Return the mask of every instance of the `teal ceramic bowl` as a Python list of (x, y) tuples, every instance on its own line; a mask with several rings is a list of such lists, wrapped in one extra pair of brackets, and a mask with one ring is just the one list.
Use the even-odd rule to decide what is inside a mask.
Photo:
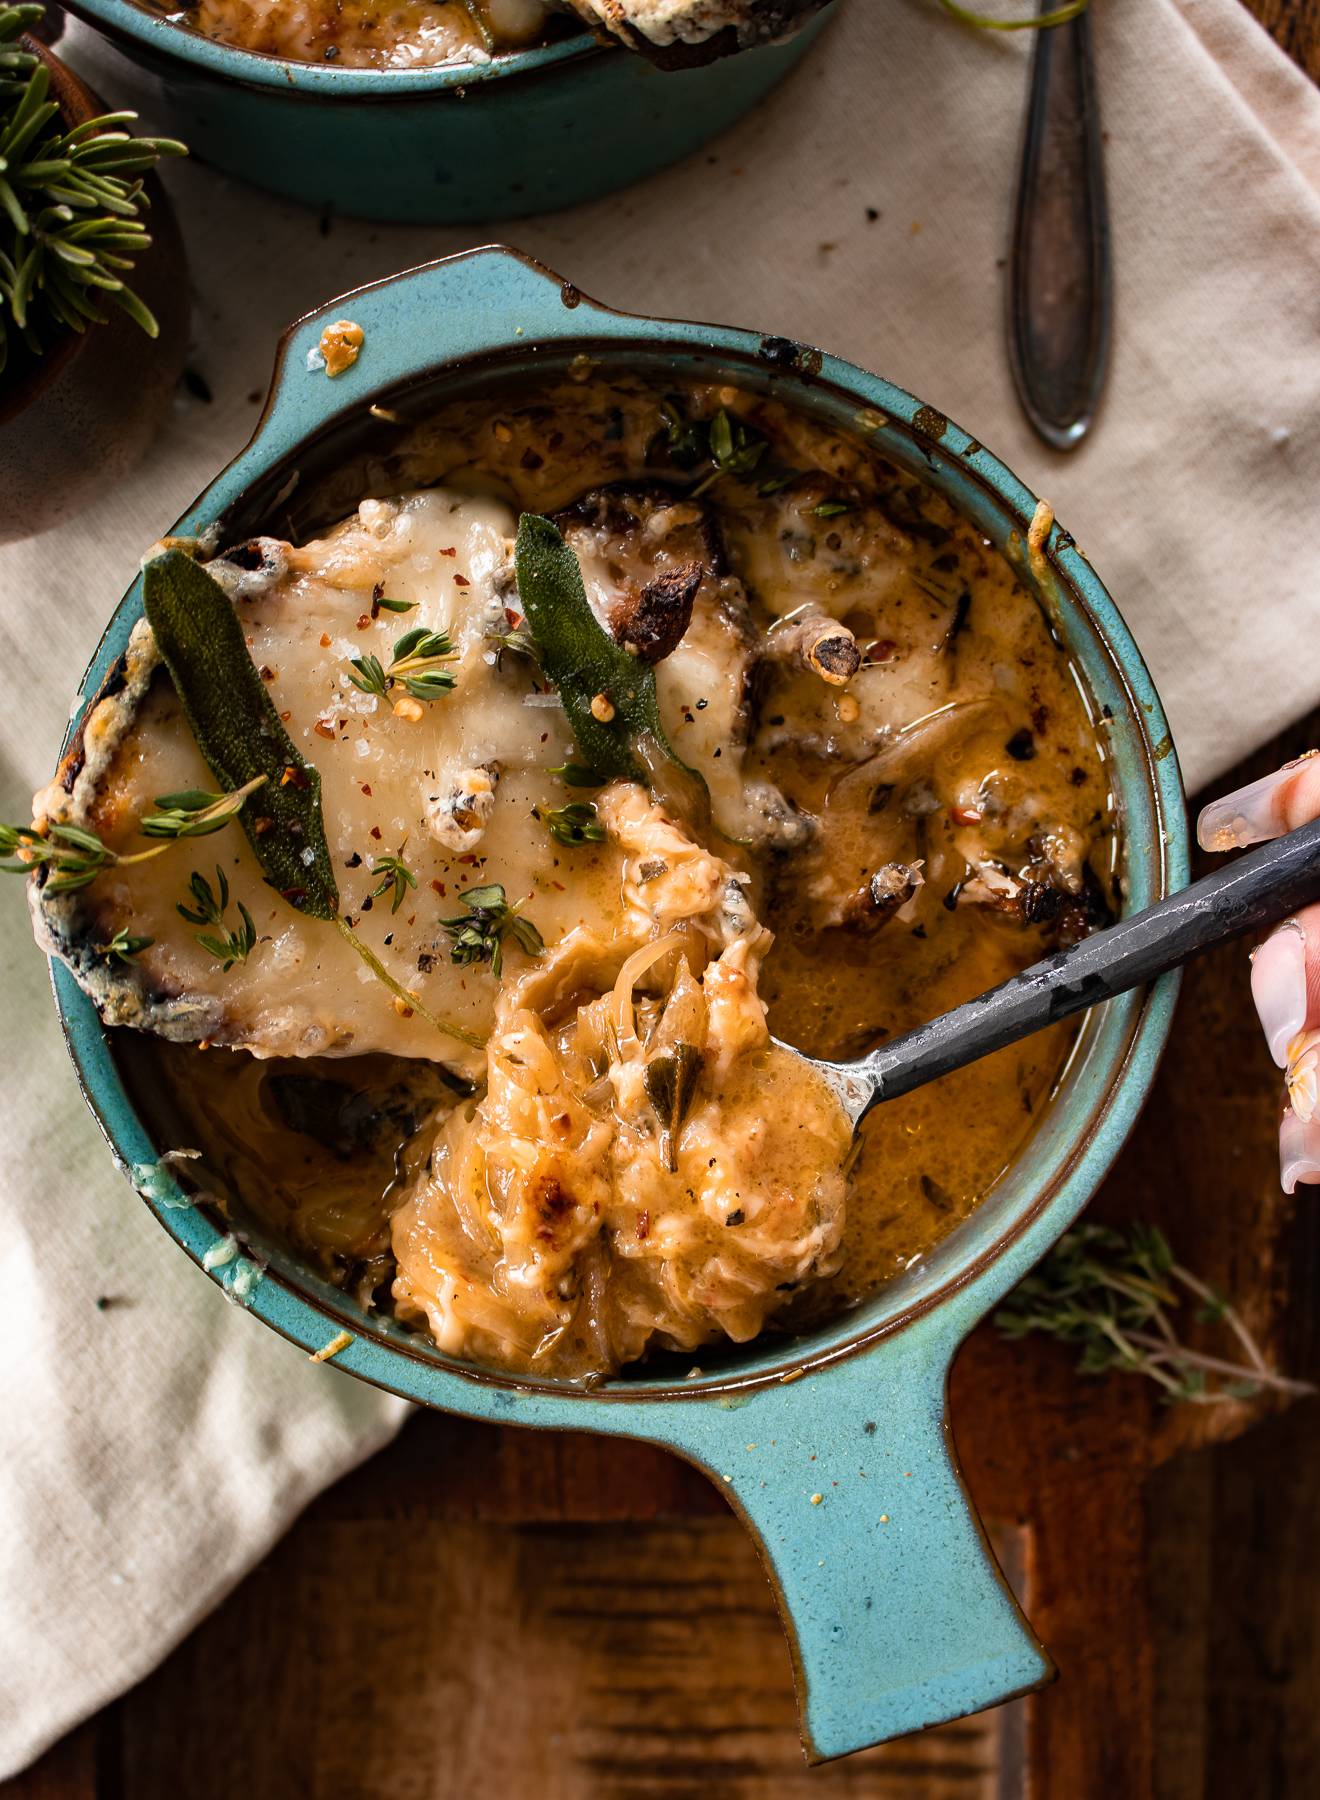
[(771, 90), (804, 55), (834, 9), (820, 15), (790, 40), (691, 69), (661, 72), (640, 56), (579, 33), (537, 48), (497, 55), (487, 65), (380, 71), (295, 62), (222, 44), (187, 28), (142, 0), (69, 0), (68, 10), (95, 26), (151, 78), (151, 96), (143, 109), (154, 129), (171, 132), (217, 169), (323, 210), (379, 220), (451, 224), (538, 214), (600, 196), (669, 165), (729, 125)]
[[(334, 1366), (418, 1402), (489, 1421), (620, 1434), (665, 1445), (705, 1469), (740, 1511), (763, 1551), (793, 1648), (807, 1754), (821, 1760), (992, 1704), (1042, 1684), (1053, 1670), (1003, 1582), (960, 1481), (946, 1417), (946, 1373), (962, 1339), (1077, 1217), (1116, 1155), (1146, 1094), (1170, 1024), (1175, 978), (1090, 1012), (1056, 1095), (1021, 1157), (976, 1212), (931, 1254), (861, 1307), (804, 1339), (768, 1337), (736, 1351), (702, 1353), (704, 1373), (679, 1381), (644, 1372), (585, 1392), (462, 1366), (386, 1317), (366, 1314), (277, 1246), (254, 1235), (246, 1257), (211, 1274), (290, 1340), (313, 1352), (342, 1330), (352, 1335)], [(516, 252), (494, 247), (443, 260), (360, 290), (299, 321), (282, 339), (269, 400), (251, 443), (169, 530), (187, 536), (218, 527), (223, 539), (315, 526), (355, 503), (344, 466), (388, 455), (399, 428), (368, 408), (423, 417), (441, 398), (564, 367), (582, 353), (610, 365), (774, 390), (840, 430), (866, 433), (885, 456), (938, 488), (1011, 556), (1018, 556), (1036, 498), (966, 432), (891, 384), (820, 352), (751, 331), (633, 317), (606, 309)], [(1187, 829), (1179, 775), (1160, 701), (1116, 606), (1069, 536), (1055, 527), (1045, 548), (1050, 572), (1040, 596), (1106, 722), (1110, 765), (1125, 827), (1123, 874), (1128, 908), (1144, 907), (1187, 881)], [(222, 1236), (209, 1215), (189, 1205), (132, 1105), (92, 1006), (57, 964), (54, 993), (85, 1093), (118, 1160), (175, 1241), (199, 1264)], [(366, 330), (359, 362), (332, 384), (306, 365), (326, 323), (347, 313)], [(83, 683), (91, 694), (119, 656), (141, 611), (140, 580), (120, 603)]]

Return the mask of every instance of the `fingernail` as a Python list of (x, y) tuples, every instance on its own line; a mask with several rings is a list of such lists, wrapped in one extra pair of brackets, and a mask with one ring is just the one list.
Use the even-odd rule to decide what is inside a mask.
[(1197, 824), (1197, 840), (1205, 851), (1220, 852), (1243, 847), (1280, 836), (1288, 827), (1275, 803), (1280, 791), (1294, 778), (1297, 768), (1317, 753), (1312, 751), (1264, 777), (1211, 803), (1201, 811)]
[(1251, 969), (1251, 992), (1273, 1061), (1281, 1068), (1288, 1062), (1288, 1046), (1304, 1030), (1307, 1008), (1306, 944), (1302, 927), (1293, 920), (1267, 938), (1255, 953)]
[(1281, 1184), (1285, 1193), (1292, 1194), (1299, 1183), (1305, 1184), (1320, 1181), (1320, 1124), (1315, 1121), (1303, 1122), (1292, 1111), (1284, 1113), (1279, 1135)]

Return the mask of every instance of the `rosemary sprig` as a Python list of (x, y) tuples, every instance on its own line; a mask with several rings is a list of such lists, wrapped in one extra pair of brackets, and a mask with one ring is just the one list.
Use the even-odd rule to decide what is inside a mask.
[(391, 913), (398, 913), (409, 890), (417, 888), (417, 877), (406, 865), (400, 856), (388, 854), (372, 858), (371, 872), (381, 878), (369, 897), (374, 901), (387, 893), (391, 894)]
[(106, 868), (141, 863), (165, 852), (176, 838), (204, 835), (222, 828), (238, 813), (247, 798), (267, 779), (261, 775), (230, 793), (221, 795), (195, 791), (158, 797), (154, 804), (163, 811), (142, 817), (138, 829), (144, 835), (167, 839), (147, 850), (133, 853), (114, 852), (91, 830), (69, 824), (52, 824), (44, 833), (31, 826), (0, 824), (0, 858), (0, 872), (28, 874), (41, 867), (49, 871), (43, 891), (52, 895), (77, 891), (86, 887)]
[[(1299, 1395), (1314, 1391), (1309, 1384), (1287, 1378), (1270, 1368), (1244, 1321), (1228, 1301), (1176, 1261), (1167, 1240), (1156, 1228), (1135, 1222), (1123, 1230), (1085, 1223), (1068, 1232), (1045, 1260), (1022, 1281), (995, 1315), (995, 1324), (1010, 1340), (1041, 1332), (1077, 1348), (1079, 1370), (1086, 1375), (1115, 1370), (1142, 1375), (1157, 1383), (1168, 1403), (1212, 1404), (1250, 1397), (1265, 1389)], [(1239, 1348), (1239, 1359), (1200, 1352), (1180, 1340), (1172, 1317), (1189, 1294), (1201, 1303), (1196, 1317), (1225, 1326)]]
[(528, 956), (538, 957), (544, 949), (544, 939), (535, 925), (521, 914), (522, 901), (509, 906), (502, 884), (490, 884), (465, 891), (459, 897), (467, 909), (466, 914), (443, 922), (452, 939), (451, 960), (460, 965), (489, 961), (494, 976), (501, 975), (503, 942), (509, 935)]
[(560, 808), (538, 810), (538, 815), (555, 841), (568, 847), (577, 847), (589, 842), (603, 842), (607, 833), (600, 822), (593, 802), (570, 801)]
[(151, 946), (155, 940), (149, 936), (131, 934), (126, 927), (121, 927), (108, 942), (93, 945), (94, 951), (109, 961), (121, 961), (127, 963), (141, 951)]
[(192, 908), (176, 902), (176, 910), (190, 924), (215, 928), (214, 932), (194, 933), (196, 942), (211, 955), (222, 963), (225, 973), (236, 961), (245, 961), (257, 941), (256, 927), (242, 900), (235, 902), (241, 923), (236, 928), (226, 925), (224, 915), (228, 908), (230, 897), (228, 882), (221, 867), (216, 864), (218, 894), (213, 891), (208, 881), (196, 870), (189, 878), (189, 893), (193, 903)]
[(402, 685), (408, 694), (420, 701), (434, 700), (456, 687), (456, 678), (444, 665), (455, 660), (457, 655), (448, 634), (415, 627), (396, 640), (388, 667), (384, 667), (375, 654), (353, 659), (348, 680), (362, 692), (384, 698), (395, 685)]
[(837, 500), (827, 500), (821, 502), (812, 508), (813, 515), (822, 519), (827, 519), (848, 513), (852, 510), (848, 503)]
[(186, 154), (184, 145), (170, 139), (131, 136), (122, 127), (136, 120), (134, 112), (109, 113), (64, 132), (57, 102), (49, 97), (50, 72), (37, 58), (14, 47), (20, 35), (41, 16), (42, 7), (0, 7), (0, 373), (6, 365), (12, 331), (33, 357), (65, 331), (83, 332), (90, 323), (104, 323), (103, 302), (119, 306), (152, 338), (158, 334), (157, 320), (123, 280), (152, 241), (139, 216), (148, 204), (142, 180), (162, 156)]
[(382, 609), (397, 614), (404, 614), (416, 608), (417, 602), (411, 602), (383, 596), (374, 596), (372, 602), (373, 611)]

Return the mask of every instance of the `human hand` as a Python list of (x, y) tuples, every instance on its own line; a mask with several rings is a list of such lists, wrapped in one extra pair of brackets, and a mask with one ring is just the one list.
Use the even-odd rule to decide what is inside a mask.
[[(1279, 1132), (1281, 1182), (1285, 1192), (1292, 1193), (1298, 1183), (1320, 1183), (1320, 905), (1308, 906), (1284, 922), (1252, 953), (1251, 992), (1272, 1057), (1286, 1072), (1287, 1102)], [(1320, 752), (1315, 751), (1204, 808), (1197, 822), (1198, 841), (1205, 850), (1224, 851), (1275, 838), (1320, 816)]]

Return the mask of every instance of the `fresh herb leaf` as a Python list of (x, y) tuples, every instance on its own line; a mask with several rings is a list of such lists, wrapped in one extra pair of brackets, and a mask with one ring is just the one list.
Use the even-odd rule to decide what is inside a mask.
[(265, 778), (259, 797), (251, 791), (237, 814), (266, 877), (296, 911), (327, 920), (337, 920), (339, 895), (324, 831), (318, 770), (304, 758), (290, 739), (250, 656), (233, 605), (220, 585), (184, 553), (172, 549), (148, 562), (144, 572), (144, 610), (207, 765), (231, 792)]
[(607, 778), (599, 774), (594, 770), (583, 765), (571, 761), (561, 765), (551, 767), (549, 773), (559, 776), (567, 786), (581, 788), (598, 788), (605, 785)]
[(401, 684), (412, 697), (426, 701), (437, 699), (456, 686), (456, 677), (442, 665), (454, 660), (457, 654), (448, 635), (415, 626), (396, 641), (388, 668), (383, 667), (378, 657), (371, 655), (353, 659), (348, 679), (360, 691), (384, 698), (394, 686)]
[(375, 654), (353, 659), (348, 680), (362, 692), (383, 697), (387, 694), (388, 683), (384, 668)]
[(391, 894), (391, 913), (398, 913), (409, 889), (417, 888), (417, 878), (398, 855), (383, 855), (372, 859), (371, 870), (373, 874), (381, 877), (379, 883), (372, 891), (370, 896), (373, 901), (387, 893)]
[(836, 500), (827, 500), (821, 502), (811, 509), (815, 517), (826, 519), (849, 513), (851, 509), (848, 503)]
[[(549, 518), (523, 513), (518, 526), (515, 561), (520, 601), (547, 677), (556, 685), (586, 766), (606, 779), (617, 777), (643, 780), (646, 772), (635, 748), (641, 739), (650, 739), (674, 764), (686, 769), (666, 739), (659, 716), (654, 670), (615, 643), (597, 620), (587, 599), (578, 558)], [(602, 720), (593, 709), (593, 700), (608, 716)]]
[(195, 790), (157, 797), (155, 804), (161, 811), (143, 817), (139, 823), (139, 832), (148, 837), (175, 838), (203, 836), (219, 830), (238, 814), (247, 798), (266, 782), (266, 775), (260, 775), (228, 795)]
[(711, 460), (721, 472), (741, 475), (754, 470), (767, 449), (766, 439), (722, 409), (711, 419), (709, 431), (709, 444)]
[(489, 961), (494, 976), (499, 977), (502, 970), (502, 950), (504, 939), (510, 936), (529, 957), (539, 956), (544, 949), (544, 940), (533, 923), (521, 915), (521, 901), (510, 907), (501, 883), (467, 889), (459, 897), (468, 910), (464, 915), (442, 922), (452, 939), (451, 960), (456, 964), (463, 965)]
[(117, 960), (127, 963), (140, 952), (153, 944), (154, 940), (150, 936), (131, 934), (126, 927), (121, 927), (108, 942), (94, 945), (94, 951), (112, 962)]
[(193, 906), (176, 903), (176, 910), (188, 923), (217, 929), (195, 933), (196, 943), (222, 963), (224, 973), (238, 961), (245, 961), (257, 942), (256, 928), (250, 914), (241, 900), (236, 903), (239, 920), (238, 927), (227, 926), (224, 916), (229, 906), (230, 891), (223, 869), (216, 865), (217, 893), (199, 872), (194, 871), (189, 878), (189, 894)]
[[(0, 824), (0, 856), (12, 859), (0, 862), (0, 871), (27, 875), (41, 867), (49, 871), (43, 890), (48, 895), (75, 892), (87, 887), (106, 868), (143, 862), (163, 853), (170, 845), (162, 842), (147, 850), (129, 854), (112, 851), (95, 832), (69, 824), (53, 824), (43, 834), (34, 827)], [(266, 777), (259, 776), (243, 788), (225, 795), (195, 791), (160, 797), (155, 803), (163, 812), (143, 817), (138, 828), (143, 834), (173, 840), (183, 836), (204, 835), (223, 827), (237, 814), (249, 794), (261, 786)]]
[[(1018, 1285), (995, 1315), (996, 1326), (1010, 1340), (1041, 1332), (1076, 1348), (1081, 1373), (1098, 1374), (1113, 1370), (1143, 1375), (1160, 1385), (1166, 1401), (1210, 1404), (1255, 1394), (1266, 1388), (1291, 1393), (1310, 1393), (1314, 1389), (1271, 1370), (1237, 1310), (1178, 1261), (1159, 1230), (1137, 1222), (1121, 1230), (1086, 1223), (1067, 1232), (1046, 1259)], [(1201, 1301), (1207, 1317), (1221, 1321), (1235, 1340), (1241, 1360), (1210, 1354), (1182, 1343), (1172, 1318), (1188, 1294)]]
[(606, 830), (599, 821), (595, 804), (588, 802), (572, 801), (559, 808), (542, 810), (539, 815), (553, 838), (559, 843), (569, 847), (579, 846), (589, 842), (605, 841)]
[(689, 470), (710, 458), (710, 442), (709, 427), (705, 421), (687, 419), (674, 401), (667, 400), (661, 403), (661, 412), (666, 424), (666, 448), (671, 461), (680, 469)]
[(398, 614), (404, 614), (414, 609), (418, 603), (380, 596), (373, 599), (373, 609), (381, 609)]
[(539, 666), (541, 658), (536, 643), (530, 632), (523, 626), (500, 635), (498, 639), (502, 651), (507, 650), (512, 653), (526, 657)]

